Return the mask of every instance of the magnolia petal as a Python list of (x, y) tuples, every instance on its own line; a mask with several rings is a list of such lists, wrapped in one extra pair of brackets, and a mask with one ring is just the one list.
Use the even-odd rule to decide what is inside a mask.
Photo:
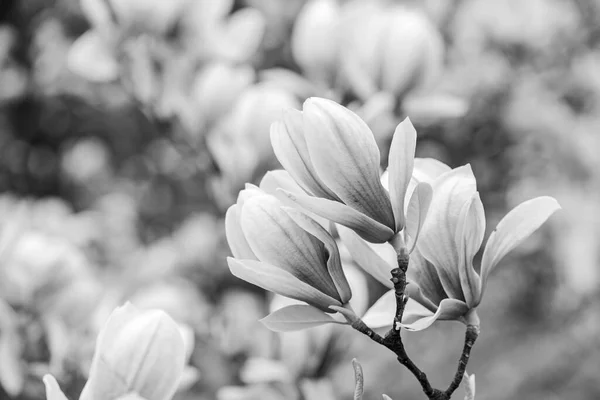
[(392, 229), (378, 222), (364, 214), (344, 204), (335, 201), (304, 195), (295, 194), (285, 190), (281, 189), (281, 192), (301, 207), (322, 217), (355, 230), (358, 234), (366, 240), (377, 243), (381, 243), (385, 242), (392, 237), (394, 233)]
[(410, 331), (418, 331), (426, 329), (430, 326), (437, 320), (456, 320), (463, 316), (470, 308), (462, 301), (453, 299), (444, 299), (440, 304), (436, 312), (434, 314), (426, 308), (415, 301), (409, 299), (406, 305), (403, 320), (402, 327)]
[(322, 242), (327, 250), (329, 256), (327, 262), (327, 268), (339, 295), (341, 302), (345, 304), (349, 301), (352, 296), (351, 290), (341, 265), (341, 260), (338, 248), (332, 236), (320, 224), (301, 212), (295, 209), (286, 207), (284, 209), (288, 214), (299, 226)]
[(330, 100), (310, 97), (303, 106), (304, 133), (311, 161), (321, 180), (346, 204), (390, 228), (395, 227), (393, 214), (388, 194), (380, 183), (380, 155), (373, 134), (367, 125), (357, 115), (346, 108)]
[(391, 144), (389, 155), (389, 190), (391, 203), (395, 220), (395, 225), (397, 232), (403, 228), (405, 223), (404, 206), (405, 196), (413, 171), (414, 159), (416, 144), (416, 131), (409, 118), (407, 118), (396, 127)]
[(234, 257), (242, 259), (252, 259), (257, 260), (248, 243), (245, 237), (240, 224), (239, 205), (231, 205), (227, 211), (225, 218), (226, 236), (228, 244)]
[(220, 54), (229, 60), (241, 62), (248, 60), (255, 54), (260, 45), (265, 32), (266, 22), (264, 17), (260, 11), (249, 7), (234, 12), (223, 26), (224, 29), (219, 33), (219, 38), (222, 42), (218, 49)]
[[(407, 271), (407, 280), (414, 283), (419, 289), (420, 293), (418, 296), (411, 292), (409, 295), (426, 307), (433, 310), (437, 309), (437, 305), (444, 299), (448, 297), (440, 280), (436, 267), (426, 260), (420, 253), (417, 247), (411, 255), (409, 267)], [(427, 301), (420, 300), (422, 295)]]
[(483, 205), (480, 199), (479, 193), (475, 193), (469, 202), (465, 203), (459, 219), (459, 224), (456, 234), (456, 241), (458, 249), (458, 268), (461, 285), (465, 300), (469, 307), (474, 307), (479, 303), (481, 294), (481, 281), (474, 269), (473, 264), (473, 259), (481, 246), (484, 236), (486, 223)]
[(388, 288), (394, 288), (390, 280), (391, 276), (390, 272), (393, 267), (375, 252), (373, 248), (353, 231), (343, 226), (337, 226), (338, 233), (342, 241), (355, 262), (366, 272), (372, 276)]
[(420, 182), (426, 182), (431, 183), (440, 176), (445, 173), (451, 171), (450, 167), (442, 162), (436, 159), (430, 158), (415, 158), (414, 163), (413, 176)]
[(117, 79), (119, 74), (119, 65), (112, 50), (101, 35), (96, 30), (89, 30), (77, 39), (73, 44), (68, 53), (67, 60), (67, 64), (70, 70), (88, 80), (95, 82), (108, 82)]
[(433, 189), (428, 183), (423, 182), (418, 183), (410, 199), (408, 206), (406, 217), (406, 222), (405, 233), (408, 237), (407, 242), (409, 249), (409, 253), (412, 253), (416, 245), (420, 231), (425, 221), (431, 202), (433, 194)]
[[(302, 189), (291, 176), (287, 170), (271, 170), (264, 175), (259, 185), (260, 189), (269, 194), (276, 196), (280, 194), (277, 190), (279, 187), (292, 193), (301, 194), (305, 194)], [(287, 196), (279, 196), (278, 199), (286, 198), (287, 200)]]
[(58, 383), (53, 375), (47, 374), (43, 376), (43, 382), (45, 387), (46, 395), (46, 400), (68, 400), (64, 393), (62, 391)]
[(249, 260), (239, 260), (228, 257), (227, 259), (230, 270), (233, 275), (239, 278), (264, 289), (297, 300), (303, 301), (324, 311), (329, 311), (328, 307), (331, 305), (341, 306), (341, 302), (300, 280), (296, 277), (288, 272), (280, 268), (264, 262)]
[(455, 238), (461, 210), (466, 202), (470, 201), (471, 197), (476, 191), (476, 183), (470, 165), (466, 164), (442, 175), (433, 182), (433, 195), (428, 216), (422, 228), (417, 246), (424, 257), (435, 266), (445, 291), (449, 297), (461, 300), (464, 299), (460, 284), (460, 279), (457, 266), (459, 260), (457, 244)]
[(374, 329), (389, 327), (393, 325), (396, 309), (396, 302), (395, 291), (392, 289), (380, 297), (366, 312), (362, 319), (366, 325)]
[(341, 324), (345, 323), (336, 320), (328, 314), (315, 307), (307, 305), (292, 305), (280, 309), (273, 312), (260, 320), (268, 329), (278, 332), (286, 332), (306, 329), (330, 323)]
[(275, 154), (281, 164), (304, 191), (315, 196), (333, 199), (338, 199), (319, 179), (311, 163), (307, 148), (302, 135), (302, 116), (300, 112), (296, 110), (289, 110), (285, 112), (283, 121), (276, 121), (271, 126), (270, 134), (272, 146)]
[(284, 269), (306, 283), (335, 298), (340, 298), (332, 278), (327, 271), (324, 246), (322, 242), (304, 230), (282, 209), (282, 205), (275, 197), (265, 194), (260, 196), (254, 196), (246, 201), (241, 211), (241, 227), (250, 247), (259, 260), (278, 266)]
[(542, 196), (524, 202), (513, 209), (499, 222), (496, 228), (492, 233), (489, 238), (484, 251), (482, 260), (481, 275), (482, 283), (484, 288), (488, 277), (491, 272), (500, 260), (510, 251), (521, 243), (543, 224), (553, 213), (561, 208), (556, 199), (548, 196)]

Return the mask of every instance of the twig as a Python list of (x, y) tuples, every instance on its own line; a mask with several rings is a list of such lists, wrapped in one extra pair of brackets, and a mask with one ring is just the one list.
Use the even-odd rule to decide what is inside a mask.
[(473, 325), (468, 325), (466, 330), (463, 350), (460, 358), (455, 376), (455, 377), (445, 392), (449, 399), (453, 393), (459, 386), (463, 378), (469, 359), (471, 350), (478, 336), (480, 331), (479, 326)]

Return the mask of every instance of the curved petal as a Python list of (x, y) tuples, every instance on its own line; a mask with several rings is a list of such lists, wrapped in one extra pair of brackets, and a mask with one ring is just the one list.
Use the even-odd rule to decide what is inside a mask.
[(46, 396), (46, 400), (68, 400), (62, 391), (58, 383), (54, 377), (54, 376), (47, 374), (43, 376), (43, 382), (45, 386)]
[(328, 314), (314, 307), (307, 305), (290, 305), (277, 310), (268, 315), (260, 320), (268, 329), (278, 332), (286, 332), (306, 329), (330, 323), (345, 324), (345, 322), (337, 321)]
[(239, 278), (264, 289), (281, 295), (287, 297), (305, 302), (316, 307), (325, 312), (330, 311), (328, 307), (332, 305), (342, 306), (340, 302), (315, 288), (307, 284), (288, 272), (280, 268), (264, 262), (249, 260), (238, 260), (228, 257), (227, 259), (230, 270), (233, 275)]
[(281, 189), (281, 192), (301, 207), (324, 218), (348, 227), (354, 230), (362, 237), (366, 240), (377, 243), (383, 243), (390, 239), (394, 234), (392, 229), (376, 221), (364, 214), (344, 204), (335, 201), (304, 195), (295, 194)]
[(309, 98), (303, 105), (304, 133), (311, 161), (321, 180), (347, 205), (363, 213), (389, 228), (395, 229), (394, 218), (389, 197), (380, 181), (380, 155), (373, 134), (366, 124), (354, 113), (342, 106), (330, 100), (315, 98)]
[(366, 312), (362, 319), (365, 324), (371, 328), (376, 329), (386, 327), (392, 327), (394, 321), (396, 309), (396, 303), (395, 292), (394, 290), (390, 290), (380, 297)]
[(390, 264), (377, 254), (373, 248), (362, 239), (353, 231), (343, 226), (337, 226), (339, 236), (345, 245), (356, 264), (388, 288), (393, 288), (390, 271), (394, 268)]
[(395, 227), (398, 232), (405, 226), (404, 203), (407, 190), (413, 172), (414, 158), (416, 146), (416, 131), (409, 118), (407, 118), (396, 127), (391, 144), (389, 155), (389, 164), (388, 168), (389, 174), (389, 187), (390, 199), (395, 220)]
[(234, 257), (244, 259), (252, 259), (257, 260), (248, 243), (242, 231), (240, 223), (239, 207), (237, 204), (229, 207), (226, 213), (225, 220), (226, 234), (227, 242)]
[(286, 196), (278, 196), (279, 192), (277, 190), (279, 187), (292, 193), (301, 194), (305, 193), (303, 190), (286, 170), (271, 170), (264, 175), (259, 185), (260, 189), (267, 193), (278, 197), (278, 199), (287, 198)]
[(259, 260), (272, 264), (284, 269), (304, 282), (333, 297), (339, 299), (339, 295), (332, 279), (327, 270), (325, 256), (325, 249), (323, 243), (296, 224), (293, 219), (281, 208), (282, 204), (274, 197), (266, 194), (259, 196), (254, 196), (246, 201), (241, 211), (241, 227), (250, 247)]
[(308, 193), (316, 196), (331, 199), (338, 199), (319, 178), (311, 162), (303, 135), (302, 118), (302, 114), (296, 110), (286, 110), (282, 121), (276, 121), (271, 126), (270, 132), (271, 142), (275, 155), (281, 164), (301, 187)]
[(476, 193), (476, 182), (469, 164), (467, 164), (442, 175), (433, 183), (433, 195), (428, 216), (422, 228), (419, 240), (417, 245), (422, 255), (436, 267), (441, 282), (447, 294), (452, 298), (464, 300), (457, 266), (459, 260), (457, 244), (455, 239), (461, 210), (466, 202), (470, 201), (472, 195)]
[(409, 253), (413, 252), (417, 242), (419, 234), (424, 223), (432, 200), (433, 192), (432, 186), (425, 182), (420, 182), (417, 185), (411, 197), (407, 208), (405, 234), (407, 237), (405, 239), (408, 245)]
[(486, 223), (483, 205), (477, 192), (472, 197), (470, 201), (465, 204), (459, 218), (459, 225), (456, 232), (456, 240), (459, 258), (457, 266), (458, 266), (459, 276), (464, 297), (466, 302), (469, 307), (474, 307), (479, 304), (481, 293), (481, 281), (473, 267), (473, 259), (481, 246), (484, 236)]
[(523, 202), (508, 213), (499, 223), (488, 239), (482, 258), (481, 276), (483, 287), (485, 287), (486, 280), (491, 272), (500, 260), (510, 251), (521, 243), (543, 224), (553, 213), (561, 208), (556, 199), (548, 196), (543, 196)]
[(296, 209), (285, 207), (284, 210), (301, 228), (319, 240), (324, 244), (328, 254), (327, 265), (327, 269), (339, 294), (340, 299), (343, 304), (347, 303), (353, 295), (341, 265), (341, 259), (338, 248), (332, 236), (318, 223), (306, 215)]
[[(437, 305), (448, 296), (443, 286), (437, 271), (436, 267), (429, 262), (422, 256), (417, 247), (410, 256), (410, 263), (407, 272), (407, 279), (412, 282), (413, 282), (420, 288), (422, 295), (426, 298), (433, 304)], [(423, 302), (420, 302), (424, 305), (427, 305)]]
[(119, 74), (119, 65), (115, 57), (113, 50), (101, 35), (96, 30), (91, 30), (86, 32), (74, 42), (68, 53), (67, 60), (67, 64), (70, 70), (88, 80), (95, 82), (108, 82), (117, 79)]
[(418, 331), (426, 329), (430, 326), (437, 320), (457, 320), (465, 314), (470, 309), (464, 302), (453, 299), (444, 299), (440, 304), (436, 312), (433, 313), (415, 301), (409, 300), (406, 305), (403, 320), (402, 327), (410, 331)]
[(413, 175), (419, 182), (426, 182), (431, 183), (440, 176), (445, 173), (451, 171), (450, 167), (444, 163), (436, 159), (430, 158), (415, 158), (414, 162)]

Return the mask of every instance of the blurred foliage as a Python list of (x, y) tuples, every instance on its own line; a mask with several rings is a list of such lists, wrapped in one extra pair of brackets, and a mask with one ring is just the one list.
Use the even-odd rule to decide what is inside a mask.
[[(7, 0), (0, 2), (0, 399), (44, 399), (41, 375), (53, 372), (70, 398), (77, 398), (87, 375), (95, 335), (111, 309), (129, 298), (140, 308), (160, 307), (168, 311), (192, 336), (193, 349), (178, 399), (305, 399), (352, 398), (353, 378), (349, 360), (357, 356), (365, 368), (365, 398), (376, 398), (382, 391), (397, 399), (419, 398), (420, 390), (391, 357), (349, 330), (322, 328), (282, 336), (269, 332), (258, 322), (278, 301), (230, 276), (224, 260), (229, 251), (224, 239), (223, 214), (245, 182), (257, 181), (266, 170), (278, 166), (269, 144), (269, 124), (283, 108), (298, 107), (307, 96), (326, 96), (349, 106), (369, 123), (381, 147), (388, 147), (395, 124), (408, 114), (419, 130), (417, 156), (438, 158), (452, 166), (472, 163), (491, 227), (516, 203), (543, 193), (556, 197), (564, 208), (551, 226), (531, 239), (497, 272), (481, 310), (482, 331), (469, 368), (477, 374), (478, 398), (586, 399), (599, 397), (600, 285), (600, 173), (598, 125), (600, 121), (600, 2), (596, 0), (426, 0), (422, 1), (250, 0), (179, 0), (174, 2), (133, 0)], [(419, 337), (408, 335), (407, 349), (435, 381), (448, 379), (457, 358), (461, 332), (457, 326), (441, 323)], [(359, 283), (372, 302), (383, 289), (357, 272)]]

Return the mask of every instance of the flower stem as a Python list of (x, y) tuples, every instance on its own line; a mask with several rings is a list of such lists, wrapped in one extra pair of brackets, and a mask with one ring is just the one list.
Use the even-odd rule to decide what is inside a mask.
[(469, 359), (471, 350), (479, 334), (480, 330), (479, 325), (468, 325), (466, 330), (463, 350), (460, 358), (455, 376), (445, 393), (449, 398), (458, 387), (462, 381)]

